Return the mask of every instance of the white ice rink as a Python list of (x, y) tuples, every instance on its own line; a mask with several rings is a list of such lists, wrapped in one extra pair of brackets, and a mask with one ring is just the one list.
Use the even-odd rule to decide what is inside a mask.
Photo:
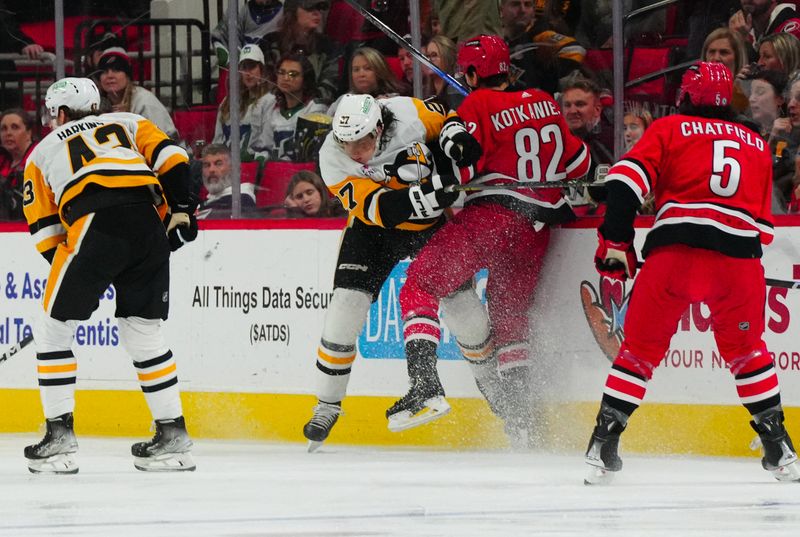
[(28, 473), (21, 453), (25, 444), (40, 438), (30, 435), (0, 436), (0, 536), (290, 536), (299, 537), (322, 536), (396, 536), (511, 537), (528, 535), (642, 537), (728, 536), (771, 537), (800, 535), (800, 485), (774, 482), (755, 459), (696, 459), (625, 457), (625, 468), (611, 487), (587, 487), (582, 484), (583, 465), (580, 453), (565, 456), (495, 452), (439, 452), (330, 447), (310, 456), (301, 445), (199, 441), (195, 450), (198, 471), (185, 474), (146, 474), (134, 470), (129, 454), (130, 440), (81, 438), (78, 476), (35, 476)]

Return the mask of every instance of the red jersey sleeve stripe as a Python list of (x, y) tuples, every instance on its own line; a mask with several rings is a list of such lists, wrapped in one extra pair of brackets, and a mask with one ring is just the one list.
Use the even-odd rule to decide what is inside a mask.
[(572, 158), (567, 161), (566, 169), (565, 170), (569, 179), (580, 177), (587, 173), (591, 162), (591, 156), (585, 143), (582, 143), (580, 148)]

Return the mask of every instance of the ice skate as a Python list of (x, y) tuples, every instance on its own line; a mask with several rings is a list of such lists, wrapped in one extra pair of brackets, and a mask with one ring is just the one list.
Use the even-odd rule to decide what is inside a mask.
[(303, 433), (308, 441), (308, 452), (311, 453), (317, 450), (329, 436), (331, 430), (338, 420), (339, 416), (342, 414), (341, 403), (327, 403), (320, 400), (314, 408), (314, 414), (308, 423), (306, 423), (303, 429)]
[(33, 473), (74, 474), (78, 473), (79, 469), (75, 455), (79, 449), (73, 427), (73, 413), (67, 413), (54, 418), (46, 420), (46, 432), (44, 438), (39, 443), (25, 447), (24, 452), (29, 471)]
[(773, 475), (778, 481), (800, 481), (800, 465), (790, 437), (783, 424), (784, 420), (783, 411), (774, 408), (755, 415), (750, 423), (753, 429), (758, 433), (760, 441), (750, 445), (757, 450), (759, 442), (763, 450), (762, 467)]
[(386, 415), (389, 421), (388, 427), (391, 432), (398, 432), (422, 425), (443, 417), (449, 412), (451, 407), (444, 397), (444, 391), (437, 377), (429, 379), (414, 379), (407, 394), (400, 399), (391, 407), (387, 410)]
[(191, 455), (190, 450), (193, 444), (188, 435), (183, 416), (174, 419), (160, 420), (155, 420), (156, 433), (150, 441), (137, 443), (132, 446), (131, 451), (134, 458), (134, 466), (141, 471), (166, 472), (171, 471), (194, 471), (196, 466)]
[(533, 402), (530, 378), (530, 369), (526, 367), (518, 367), (510, 370), (501, 377), (502, 383), (499, 404), (501, 415), (505, 422), (504, 429), (512, 450), (517, 451), (527, 451), (535, 447), (536, 439), (533, 415)]
[(597, 418), (597, 424), (593, 431), (585, 457), (585, 461), (589, 468), (584, 479), (585, 485), (607, 485), (612, 481), (615, 473), (622, 469), (622, 461), (618, 454), (619, 439), (626, 426), (627, 416), (603, 403)]

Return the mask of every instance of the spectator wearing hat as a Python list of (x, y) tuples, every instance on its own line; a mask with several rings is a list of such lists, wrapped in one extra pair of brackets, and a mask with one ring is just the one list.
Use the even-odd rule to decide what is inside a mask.
[(155, 95), (148, 90), (134, 83), (131, 61), (127, 51), (120, 47), (111, 47), (103, 52), (98, 62), (101, 101), (101, 109), (105, 111), (122, 112), (129, 112), (145, 117), (154, 123), (166, 134), (172, 139), (177, 140), (178, 136), (177, 130), (166, 107), (159, 100)]
[[(251, 136), (255, 123), (259, 124), (265, 121), (265, 110), (272, 107), (275, 103), (275, 95), (269, 92), (271, 84), (269, 80), (263, 52), (258, 45), (253, 44), (242, 47), (239, 57), (239, 109), (240, 157), (242, 162), (252, 161), (255, 155), (247, 149), (251, 143)], [(230, 147), (231, 123), (231, 113), (229, 96), (226, 96), (219, 106), (213, 142)]]
[(81, 57), (81, 67), (84, 74), (95, 82), (98, 87), (100, 86), (99, 79), (100, 72), (98, 68), (99, 60), (105, 50), (114, 47), (125, 48), (122, 39), (116, 34), (110, 31), (106, 31), (101, 33), (99, 32), (90, 36), (84, 53)]
[(285, 0), (284, 5), (284, 14), (279, 31), (268, 34), (264, 37), (262, 44), (269, 62), (274, 65), (283, 57), (289, 54), (300, 53), (306, 56), (313, 67), (316, 79), (319, 99), (329, 104), (336, 98), (340, 75), (339, 66), (343, 51), (321, 32), (324, 21), (324, 16), (330, 6), (329, 0)]
[[(278, 31), (283, 15), (283, 0), (247, 0), (245, 5), (239, 8), (237, 24), (239, 43), (244, 45), (251, 44), (260, 44), (265, 35)], [(219, 67), (227, 67), (229, 54), (228, 47), (228, 16), (226, 11), (220, 19), (218, 24), (211, 33), (211, 43), (216, 53)]]

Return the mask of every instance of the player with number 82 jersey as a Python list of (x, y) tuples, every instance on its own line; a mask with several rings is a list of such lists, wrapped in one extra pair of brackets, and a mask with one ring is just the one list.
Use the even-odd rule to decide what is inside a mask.
[[(541, 90), (529, 89), (519, 92), (502, 92), (489, 89), (478, 89), (465, 99), (458, 111), (468, 130), (479, 142), (483, 149), (483, 156), (475, 168), (462, 170), (462, 183), (472, 180), (472, 184), (496, 184), (520, 182), (540, 182), (577, 179), (587, 174), (591, 160), (589, 151), (583, 142), (569, 131), (560, 109), (551, 96)], [(574, 220), (574, 214), (563, 195), (561, 189), (531, 190), (512, 188), (508, 190), (491, 190), (469, 193), (466, 202), (489, 201), (502, 204), (535, 220), (550, 224)], [(472, 179), (477, 170), (479, 177)]]

